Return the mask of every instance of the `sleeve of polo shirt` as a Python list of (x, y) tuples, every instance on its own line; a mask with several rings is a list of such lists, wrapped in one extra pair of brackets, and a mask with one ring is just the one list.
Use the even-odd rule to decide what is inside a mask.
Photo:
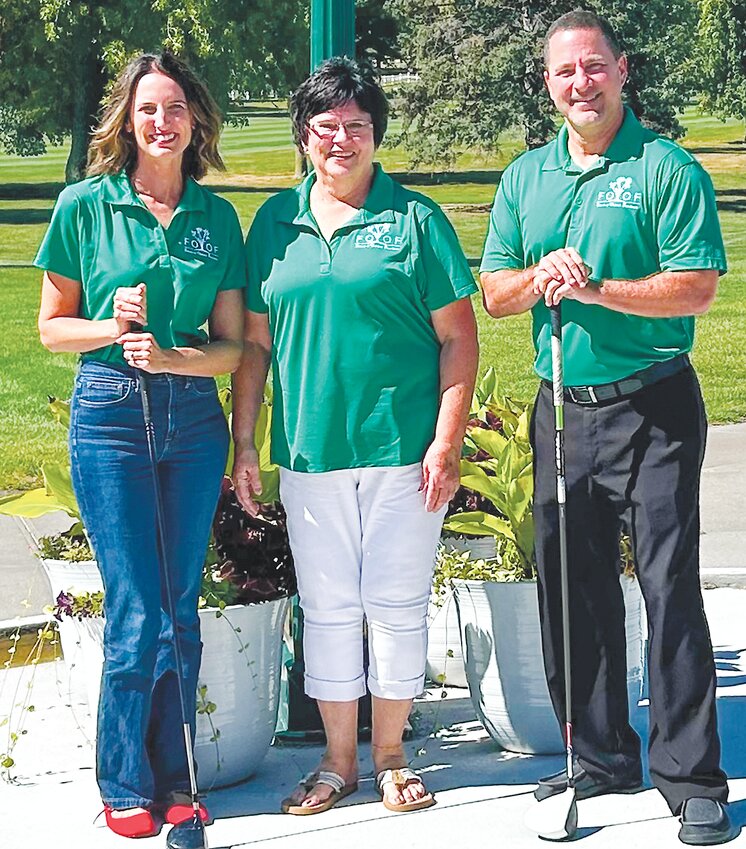
[(423, 300), (428, 309), (432, 312), (473, 293), (477, 290), (469, 265), (454, 229), (444, 213), (439, 209), (432, 209), (422, 222), (422, 238), (418, 250), (422, 279), (424, 285)]
[(516, 212), (514, 197), (512, 175), (513, 171), (509, 168), (503, 174), (497, 189), (489, 221), (489, 225), (479, 272), (490, 272), (508, 269), (522, 269), (526, 267), (520, 226)]
[(246, 294), (246, 308), (252, 312), (261, 313), (266, 313), (270, 310), (262, 295), (261, 289), (262, 283), (261, 273), (260, 248), (263, 242), (262, 231), (261, 214), (257, 213), (246, 238), (245, 251), (248, 275), (248, 282)]
[(81, 244), (81, 233), (80, 224), (81, 218), (80, 199), (70, 186), (60, 194), (55, 205), (50, 223), (34, 261), (34, 266), (82, 283), (82, 273), (80, 252)]
[(235, 289), (244, 289), (247, 285), (246, 256), (243, 245), (243, 238), (239, 221), (236, 212), (232, 208), (232, 220), (230, 228), (229, 249), (229, 256), (224, 276), (219, 286), (219, 291)]
[(681, 166), (671, 175), (658, 202), (658, 228), (659, 259), (661, 270), (678, 271), (702, 269), (716, 269), (723, 273), (727, 270), (725, 251), (718, 217), (714, 190), (709, 176), (698, 163), (692, 162)]

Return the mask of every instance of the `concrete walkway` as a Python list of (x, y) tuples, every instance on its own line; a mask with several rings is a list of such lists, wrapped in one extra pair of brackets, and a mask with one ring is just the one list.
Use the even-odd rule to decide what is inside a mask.
[(746, 587), (746, 423), (710, 427), (701, 485), (702, 536), (701, 541), (701, 563), (706, 580), (713, 580), (720, 586), (737, 584)]
[[(286, 849), (365, 849), (384, 846), (407, 847), (452, 847), (484, 840), (501, 849), (539, 848), (540, 842), (522, 826), (523, 813), (532, 805), (531, 791), (537, 777), (562, 768), (562, 758), (519, 755), (499, 750), (476, 721), (467, 690), (445, 689), (446, 699), (437, 687), (416, 705), (414, 738), (406, 745), (414, 767), (419, 768), (439, 801), (434, 809), (412, 814), (394, 814), (384, 810), (373, 789), (368, 745), (361, 746), (361, 789), (337, 808), (314, 817), (294, 817), (278, 814), (279, 803), (305, 771), (318, 764), (321, 746), (273, 746), (254, 778), (236, 787), (211, 792), (208, 803), (216, 821), (207, 831), (211, 849), (237, 849), (259, 845)], [(20, 849), (44, 849), (54, 845), (70, 849), (103, 849), (127, 845), (94, 819), (99, 807), (91, 747), (76, 724), (75, 714), (65, 699), (63, 664), (44, 664), (38, 668), (32, 696), (37, 710), (27, 718), (27, 732), (16, 748), (17, 776), (15, 784), (0, 783), (3, 845)], [(705, 603), (714, 641), (718, 670), (718, 703), (723, 743), (723, 763), (731, 778), (731, 814), (741, 826), (746, 821), (746, 591), (724, 588), (705, 591)], [(648, 789), (635, 795), (603, 797), (579, 802), (579, 840), (602, 849), (672, 849), (681, 845), (677, 839), (678, 824), (655, 789)], [(633, 709), (633, 723), (644, 737), (648, 709), (643, 702)], [(164, 845), (166, 830), (159, 836), (137, 842), (143, 849)], [(18, 670), (1, 673), (12, 686)], [(746, 832), (731, 845), (746, 847)]]

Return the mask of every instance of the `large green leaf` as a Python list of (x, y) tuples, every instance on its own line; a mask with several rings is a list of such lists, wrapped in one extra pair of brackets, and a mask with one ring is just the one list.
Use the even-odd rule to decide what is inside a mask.
[(469, 432), (469, 437), (479, 449), (486, 451), (491, 457), (497, 457), (504, 449), (508, 442), (505, 436), (497, 431), (476, 427), (472, 427)]
[(497, 384), (497, 376), (493, 367), (490, 367), (485, 373), (479, 383), (475, 388), (471, 411), (471, 415), (477, 415), (493, 396), (496, 390)]
[(516, 538), (509, 522), (482, 511), (474, 511), (455, 514), (447, 518), (442, 527), (450, 533), (492, 536), (503, 536), (516, 543)]
[(272, 407), (264, 401), (260, 406), (257, 417), (254, 437), (259, 459), (260, 468), (265, 469), (271, 466), (270, 456), (271, 440), (271, 429)]
[[(69, 489), (58, 481), (56, 485), (47, 486), (15, 495), (11, 495), (0, 498), (0, 513), (7, 515), (23, 516), (29, 518), (36, 518), (51, 512), (63, 511), (73, 518), (80, 519), (79, 509), (70, 485)], [(44, 467), (45, 482), (49, 485), (48, 472), (50, 467)], [(56, 476), (53, 471), (52, 478)]]
[(64, 508), (56, 498), (48, 494), (44, 487), (15, 495), (11, 495), (0, 498), (0, 513), (7, 515), (36, 518), (47, 513), (60, 510)]
[(518, 425), (516, 429), (515, 436), (516, 441), (528, 444), (529, 442), (529, 435), (530, 419), (531, 413), (529, 408), (526, 408), (521, 414), (518, 420)]
[(520, 523), (515, 527), (516, 535), (516, 546), (525, 559), (527, 564), (532, 564), (534, 561), (534, 523), (532, 514), (528, 513)]
[(46, 491), (51, 495), (62, 505), (62, 509), (70, 515), (79, 518), (80, 510), (73, 489), (69, 465), (53, 464), (46, 464), (41, 467), (44, 480)]
[(67, 430), (70, 422), (70, 402), (62, 401), (52, 396), (48, 396), (49, 406), (49, 410), (54, 419)]
[(226, 387), (218, 390), (218, 396), (221, 407), (227, 420), (230, 420), (232, 413), (232, 390)]
[(279, 467), (275, 465), (267, 467), (260, 467), (260, 475), (262, 486), (262, 494), (256, 497), (256, 501), (263, 504), (272, 503), (279, 500)]

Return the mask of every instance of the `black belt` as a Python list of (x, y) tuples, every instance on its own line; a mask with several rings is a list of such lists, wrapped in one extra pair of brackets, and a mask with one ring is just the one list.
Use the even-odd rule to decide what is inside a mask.
[[(592, 386), (566, 386), (564, 390), (564, 398), (573, 403), (584, 405), (597, 404), (612, 400), (619, 400), (632, 395), (644, 387), (655, 383), (679, 373), (689, 366), (689, 358), (687, 354), (681, 354), (671, 359), (655, 363), (619, 381)], [(541, 380), (544, 385), (551, 388), (552, 382), (545, 380)]]

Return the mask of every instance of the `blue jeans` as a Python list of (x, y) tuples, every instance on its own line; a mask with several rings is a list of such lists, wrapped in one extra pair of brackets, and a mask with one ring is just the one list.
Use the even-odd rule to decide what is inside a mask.
[[(172, 640), (173, 631), (160, 570), (153, 481), (135, 369), (84, 362), (77, 377), (71, 405), (70, 446), (74, 491), (101, 570), (105, 591), (104, 663), (98, 714), (97, 751), (97, 778), (104, 803), (114, 808), (147, 807), (164, 800), (170, 791), (188, 789), (189, 783)], [(194, 736), (196, 689), (201, 647), (197, 609), (203, 562), (227, 457), (228, 433), (213, 379), (162, 374), (148, 376), (156, 443), (157, 473), (163, 500), (166, 530), (165, 553), (174, 594), (178, 633), (182, 644), (187, 712)]]

